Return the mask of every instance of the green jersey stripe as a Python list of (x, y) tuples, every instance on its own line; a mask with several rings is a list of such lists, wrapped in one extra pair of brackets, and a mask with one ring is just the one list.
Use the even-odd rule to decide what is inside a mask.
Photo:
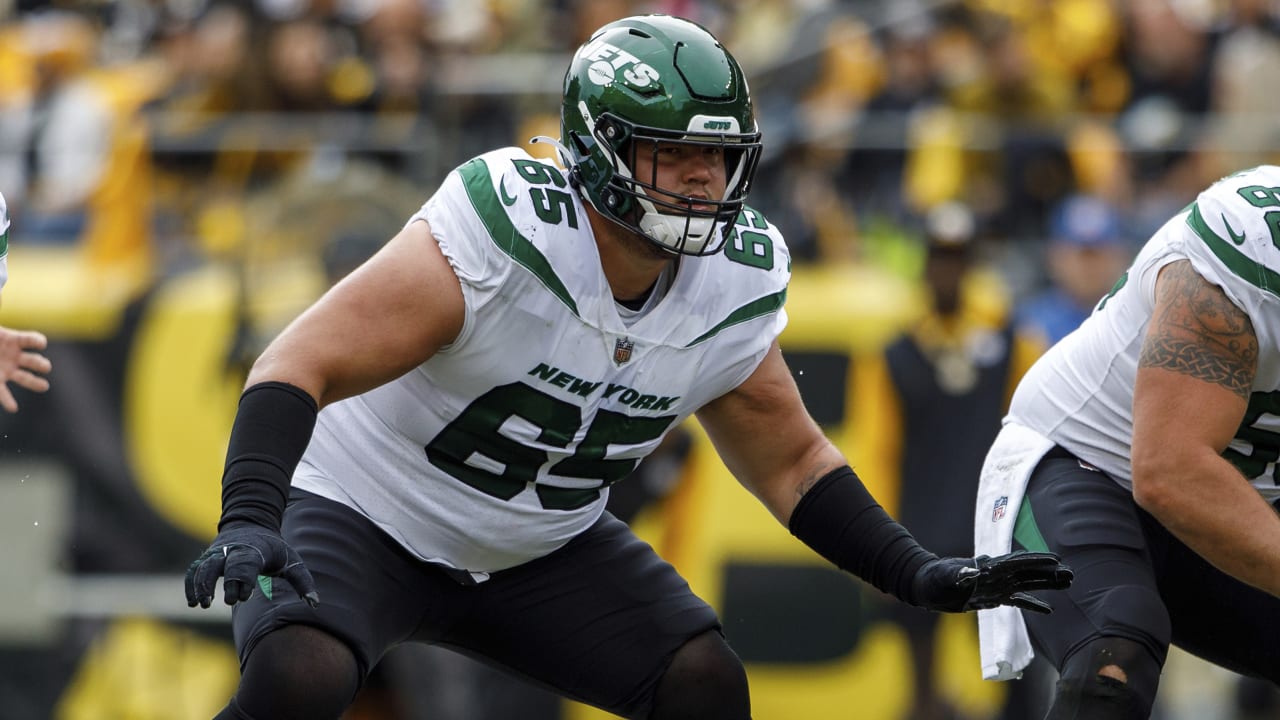
[(7, 256), (8, 244), (8, 231), (7, 229), (2, 233), (0, 233), (0, 257), (4, 257)]
[(1033, 513), (1029, 498), (1024, 496), (1022, 503), (1017, 516), (1013, 535), (1016, 541), (1027, 550), (1035, 552), (1051, 552), (1039, 529)]
[(462, 178), (467, 195), (495, 245), (519, 264), (534, 274), (541, 282), (578, 317), (579, 311), (575, 301), (544, 255), (525, 237), (518, 232), (505, 212), (503, 204), (494, 190), (488, 166), (478, 157), (461, 166), (458, 171)]
[(1186, 223), (1206, 245), (1231, 271), (1242, 279), (1259, 288), (1274, 295), (1280, 296), (1280, 275), (1264, 265), (1255, 261), (1236, 249), (1233, 244), (1216, 234), (1209, 228), (1202, 215), (1198, 206), (1193, 204)]
[(782, 291), (757, 299), (742, 306), (730, 313), (725, 319), (691, 342), (685, 347), (692, 347), (716, 335), (721, 331), (732, 326), (776, 311), (784, 305), (786, 296), (786, 289)]

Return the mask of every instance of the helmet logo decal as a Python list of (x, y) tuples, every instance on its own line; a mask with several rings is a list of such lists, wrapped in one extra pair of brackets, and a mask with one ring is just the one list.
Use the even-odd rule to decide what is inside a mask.
[(741, 130), (738, 119), (732, 116), (723, 116), (699, 114), (692, 117), (688, 124), (687, 130), (691, 132), (739, 134)]
[(588, 78), (597, 85), (606, 86), (616, 81), (619, 71), (626, 82), (637, 88), (644, 88), (661, 79), (659, 73), (651, 66), (646, 63), (640, 62), (638, 58), (622, 49), (602, 40), (596, 40), (583, 47), (578, 55), (584, 59), (592, 61), (588, 69)]

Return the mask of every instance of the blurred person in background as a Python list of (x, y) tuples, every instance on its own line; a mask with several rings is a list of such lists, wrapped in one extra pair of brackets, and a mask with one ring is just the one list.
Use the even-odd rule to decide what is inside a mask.
[[(374, 82), (370, 97), (360, 105), (360, 109), (371, 114), (370, 133), (380, 149), (371, 154), (385, 166), (413, 179), (421, 175), (422, 153), (406, 151), (433, 133), (432, 107), (439, 101), (435, 96), (435, 77), (439, 62), (427, 39), (427, 21), (423, 4), (412, 0), (389, 0), (379, 4), (369, 19), (358, 28), (360, 41), (370, 58), (368, 63)], [(358, 68), (353, 59), (348, 62), (353, 72)]]
[(1049, 240), (1044, 257), (1050, 285), (1019, 305), (1017, 321), (1042, 334), (1047, 345), (1053, 345), (1078, 327), (1121, 276), (1132, 255), (1131, 245), (1120, 212), (1105, 199), (1090, 195), (1072, 195), (1062, 202), (1053, 210), (1048, 227)]
[(487, 153), (459, 167), (395, 238), (287, 327), (253, 364), (230, 436), (218, 536), (187, 571), (187, 603), (209, 608), (220, 576), (242, 662), (241, 686), (218, 719), (338, 717), (388, 648), (406, 641), (456, 647), (575, 699), (630, 717), (747, 718), (750, 704), (744, 667), (724, 639), (716, 614), (671, 567), (604, 509), (610, 484), (628, 475), (680, 421), (696, 413), (728, 467), (794, 534), (824, 557), (904, 601), (938, 611), (963, 611), (1006, 603), (1048, 612), (1028, 591), (1067, 586), (1071, 573), (1050, 554), (1025, 553), (995, 558), (940, 558), (922, 547), (883, 511), (806, 411), (777, 344), (790, 265), (782, 234), (743, 203), (762, 147), (745, 80), (734, 58), (703, 28), (670, 16), (643, 16), (609, 23), (575, 54), (565, 80), (559, 167), (512, 147)]
[(739, 13), (731, 27), (742, 43), (752, 48), (753, 62), (762, 68), (757, 83), (760, 100), (757, 111), (762, 126), (769, 127), (771, 143), (763, 154), (756, 187), (758, 209), (788, 229), (788, 247), (794, 262), (802, 264), (847, 262), (859, 252), (859, 232), (850, 203), (851, 196), (839, 178), (857, 113), (881, 77), (867, 25), (847, 8), (828, 3), (792, 7), (787, 3), (761, 3), (750, 12)]
[[(33, 331), (19, 331), (0, 326), (0, 407), (11, 414), (17, 412), (18, 405), (8, 384), (12, 382), (18, 386), (34, 392), (45, 392), (49, 387), (49, 381), (41, 375), (51, 372), (51, 362), (41, 353), (47, 346), (47, 340), (43, 334)], [(0, 290), (8, 281), (8, 244), (10, 224), (7, 202), (0, 193)]]
[(1238, 673), (1280, 684), (1280, 644), (1275, 642), (1280, 606), (1280, 492), (1273, 477), (1280, 446), (1275, 419), (1280, 412), (1280, 346), (1276, 290), (1280, 285), (1280, 167), (1263, 166), (1231, 175), (1209, 187), (1151, 237), (1111, 291), (1079, 329), (1045, 353), (1018, 385), (1009, 414), (984, 464), (975, 517), (975, 549), (984, 553), (1018, 548), (1059, 552), (1079, 573), (1071, 589), (1045, 595), (1062, 609), (1049, 623), (1016, 611), (986, 610), (979, 617), (983, 676), (992, 680), (1013, 678), (1033, 655), (1049, 660), (1061, 674), (1047, 718), (1144, 719), (1150, 715), (1170, 645)]
[(926, 208), (953, 199), (964, 200), (985, 223), (1005, 239), (1018, 241), (1034, 236), (1053, 200), (1065, 192), (1070, 180), (1069, 162), (1061, 135), (1061, 117), (1072, 109), (1074, 97), (1070, 80), (1038, 61), (1031, 40), (1024, 31), (1026, 20), (977, 3), (948, 3), (931, 10), (931, 23), (923, 46), (933, 82), (920, 88), (943, 100), (916, 105), (908, 119), (904, 195), (912, 208)]
[[(860, 360), (857, 371), (857, 446), (865, 464), (899, 488), (896, 518), (924, 544), (946, 554), (971, 555), (974, 500), (985, 451), (995, 437), (1015, 384), (1043, 349), (1037, 335), (1015, 329), (998, 289), (974, 276), (978, 267), (977, 228), (971, 209), (957, 202), (934, 207), (925, 217), (925, 255), (922, 286), (925, 314), (879, 353)], [(942, 694), (937, 676), (939, 615), (896, 604), (890, 612), (909, 638), (915, 682), (912, 706), (904, 717), (909, 720), (945, 720), (959, 716)], [(1039, 716), (1032, 707), (1022, 705), (1009, 717), (1028, 718)], [(946, 478), (938, 476), (936, 462), (940, 456), (949, 459)], [(1017, 692), (1016, 702), (1033, 699), (1035, 693)]]
[(1260, 92), (1248, 79), (1280, 63), (1280, 5), (1269, 0), (1230, 0), (1224, 16), (1213, 28), (1215, 38), (1211, 66), (1211, 109), (1206, 136), (1198, 142), (1204, 162), (1201, 177), (1218, 177), (1236, 168), (1253, 164), (1261, 157), (1272, 163), (1280, 160), (1280, 130), (1274, 122), (1259, 121), (1280, 115), (1280, 93)]
[(102, 179), (108, 163), (112, 120), (110, 107), (101, 91), (88, 79), (95, 67), (100, 31), (87, 16), (64, 10), (48, 10), (23, 17), (14, 36), (27, 70), (20, 101), (0, 118), (13, 125), (4, 135), (13, 145), (7, 154), (21, 163), (10, 171), (14, 175), (10, 193), (22, 211), (23, 235), (33, 242), (75, 243), (84, 228), (90, 196)]
[(0, 122), (13, 126), (0, 133), (0, 142), (12, 143), (0, 152), (21, 160), (15, 180), (18, 215), (25, 243), (58, 246), (104, 272), (123, 279), (137, 292), (152, 274), (150, 201), (152, 196), (148, 135), (138, 109), (165, 85), (167, 74), (160, 64), (143, 58), (104, 63), (102, 56), (102, 24), (90, 11), (48, 9), (21, 17), (8, 38), (16, 46), (4, 60), (17, 66), (8, 70), (21, 80), (9, 112), (0, 114)]
[[(973, 77), (964, 79), (948, 90), (948, 106), (962, 114), (954, 119), (972, 141), (984, 136), (983, 127), (964, 120), (966, 113), (982, 113), (1000, 126), (997, 133), (984, 132), (996, 142), (990, 150), (980, 148), (986, 143), (974, 142), (961, 181), (965, 198), (1009, 238), (1033, 238), (1056, 199), (1065, 194), (1071, 183), (1070, 166), (1058, 119), (1071, 110), (1075, 97), (1069, 79), (1035, 61), (1033, 40), (1016, 20), (983, 10), (955, 22), (968, 31), (980, 52), (980, 71)], [(928, 183), (927, 178), (914, 178), (917, 182)]]
[[(1208, 4), (1184, 3), (1173, 0), (1136, 0), (1116, 4), (1124, 23), (1119, 55), (1127, 76), (1127, 94), (1114, 122), (1131, 154), (1133, 166), (1134, 212), (1152, 219), (1152, 228), (1173, 214), (1210, 181), (1223, 173), (1206, 174), (1200, 147), (1205, 131), (1202, 121), (1213, 108), (1215, 90), (1215, 56), (1220, 34), (1211, 32)], [(1246, 67), (1230, 68), (1231, 73), (1250, 74)]]
[(879, 220), (902, 224), (912, 212), (913, 199), (905, 192), (912, 126), (921, 116), (942, 103), (941, 87), (934, 61), (937, 28), (930, 14), (916, 0), (905, 0), (887, 6), (884, 25), (877, 32), (878, 53), (882, 59), (881, 82), (866, 102), (865, 111), (858, 115), (854, 138), (839, 175), (839, 186), (844, 189), (864, 226)]

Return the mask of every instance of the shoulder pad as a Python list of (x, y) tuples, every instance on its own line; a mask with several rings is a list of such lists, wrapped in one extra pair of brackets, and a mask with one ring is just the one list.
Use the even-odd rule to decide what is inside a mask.
[(1226, 177), (1205, 190), (1189, 208), (1186, 222), (1200, 242), (1190, 242), (1186, 248), (1189, 256), (1223, 267), (1227, 274), (1276, 295), (1280, 295), (1280, 167), (1262, 166)]

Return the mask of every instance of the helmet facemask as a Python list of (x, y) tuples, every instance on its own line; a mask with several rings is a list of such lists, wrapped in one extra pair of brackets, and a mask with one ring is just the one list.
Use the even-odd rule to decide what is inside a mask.
[[(588, 121), (596, 142), (604, 151), (613, 172), (602, 195), (612, 219), (666, 249), (680, 254), (707, 255), (716, 253), (723, 247), (742, 208), (761, 150), (758, 132), (685, 132), (635, 125), (606, 112), (594, 122)], [(695, 152), (713, 152), (723, 162), (726, 184), (722, 197), (701, 198), (681, 194), (661, 187), (657, 179), (659, 149), (674, 144), (684, 146)], [(649, 177), (637, 177), (639, 153), (649, 153)], [(716, 119), (716, 123), (729, 124), (726, 120)]]

